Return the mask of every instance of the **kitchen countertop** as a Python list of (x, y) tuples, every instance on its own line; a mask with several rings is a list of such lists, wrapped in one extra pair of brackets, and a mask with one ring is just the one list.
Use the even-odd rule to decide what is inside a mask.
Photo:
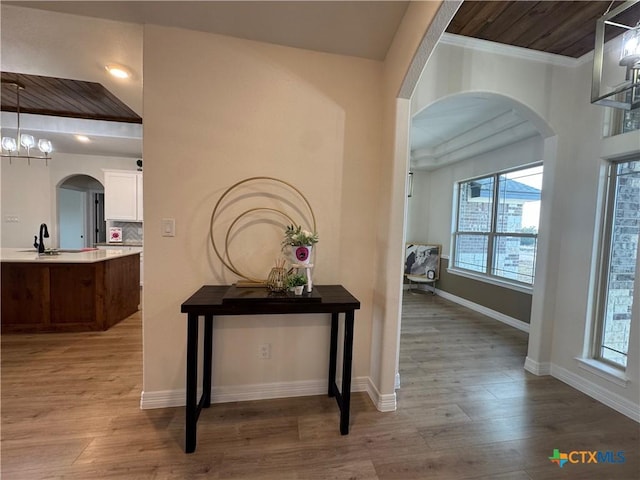
[(39, 255), (34, 249), (22, 248), (0, 248), (0, 262), (25, 263), (94, 263), (130, 255), (138, 254), (139, 252), (123, 249), (94, 249), (82, 251), (62, 252), (56, 255)]

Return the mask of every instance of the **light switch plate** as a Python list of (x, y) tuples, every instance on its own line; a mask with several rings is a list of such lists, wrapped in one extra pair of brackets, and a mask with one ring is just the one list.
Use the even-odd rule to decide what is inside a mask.
[(175, 235), (175, 219), (171, 218), (163, 218), (161, 224), (161, 226), (162, 236), (167, 237), (174, 237)]

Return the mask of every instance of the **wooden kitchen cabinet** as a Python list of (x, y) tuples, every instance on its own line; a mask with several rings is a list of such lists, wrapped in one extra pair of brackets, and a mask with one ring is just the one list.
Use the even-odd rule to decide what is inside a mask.
[[(137, 311), (140, 303), (139, 272), (139, 253), (104, 256), (91, 263), (81, 263), (63, 260), (63, 256), (28, 262), (9, 261), (1, 263), (1, 327), (3, 333), (69, 332), (106, 330)], [(84, 254), (69, 253), (67, 257)]]
[(140, 286), (144, 285), (143, 284), (143, 246), (134, 246), (123, 244), (112, 244), (110, 245), (96, 245), (96, 248), (103, 250), (113, 249), (114, 250), (120, 250), (139, 253), (140, 257)]
[(143, 221), (143, 193), (142, 172), (107, 170), (104, 171), (105, 185), (105, 220), (131, 221), (138, 222)]

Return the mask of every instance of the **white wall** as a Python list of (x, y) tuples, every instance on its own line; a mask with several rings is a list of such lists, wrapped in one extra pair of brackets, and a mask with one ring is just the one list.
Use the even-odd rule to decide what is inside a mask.
[[(580, 118), (581, 122), (572, 122), (568, 125), (571, 142), (569, 154), (563, 157), (556, 172), (556, 186), (552, 228), (557, 230), (556, 241), (558, 246), (556, 292), (552, 349), (550, 361), (552, 374), (598, 398), (617, 404), (620, 411), (640, 421), (640, 352), (637, 344), (631, 340), (626, 374), (630, 382), (625, 386), (621, 386), (581, 368), (575, 358), (585, 355), (585, 337), (589, 336), (594, 298), (593, 277), (599, 253), (594, 244), (598, 237), (599, 224), (597, 220), (602, 207), (602, 194), (604, 187), (604, 171), (606, 163), (602, 159), (606, 147), (616, 150), (618, 158), (633, 154), (640, 157), (640, 135), (636, 132), (603, 140), (601, 136), (603, 107), (594, 107), (583, 101), (574, 103), (575, 118)], [(578, 68), (575, 88), (588, 98), (590, 65)], [(639, 335), (640, 321), (637, 308), (635, 310), (632, 322), (631, 337)], [(636, 285), (636, 299), (640, 298), (640, 292)]]
[[(538, 143), (527, 160), (538, 158), (541, 148), (545, 163), (542, 212), (539, 256), (530, 333), (528, 369), (552, 374), (630, 416), (639, 420), (638, 405), (640, 401), (638, 364), (640, 359), (636, 341), (629, 353), (628, 383), (626, 387), (584, 370), (575, 358), (584, 355), (585, 336), (589, 329), (593, 265), (598, 259), (594, 257), (600, 194), (604, 185), (602, 175), (604, 163), (601, 156), (606, 143), (618, 155), (640, 152), (640, 137), (635, 133), (602, 141), (601, 137), (604, 108), (590, 104), (591, 61), (585, 61), (574, 66), (558, 66), (455, 46), (440, 44), (428, 64), (413, 100), (412, 108), (415, 113), (447, 95), (473, 91), (486, 91), (508, 96), (532, 110), (554, 131), (557, 137), (547, 139), (544, 145)], [(454, 182), (499, 166), (509, 149), (504, 149), (492, 160), (491, 154), (425, 174), (417, 174), (417, 188), (431, 188), (429, 193), (413, 191), (411, 224), (420, 221), (417, 205), (428, 210), (429, 225), (435, 225), (438, 231), (413, 225), (408, 228), (411, 236), (426, 236), (427, 240), (441, 242), (448, 253), (451, 229), (451, 201)], [(636, 336), (639, 328), (637, 310), (633, 322)]]
[[(30, 167), (26, 161), (14, 159), (10, 166), (9, 159), (2, 158), (0, 170), (1, 183), (0, 202), (2, 218), (0, 243), (1, 247), (32, 247), (34, 235), (38, 234), (39, 224), (44, 223), (51, 227), (51, 203), (50, 170), (41, 161), (34, 161)], [(17, 222), (7, 222), (8, 215), (17, 218)]]
[[(375, 244), (367, 239), (373, 237), (377, 218), (370, 205), (376, 202), (381, 124), (381, 63), (372, 61), (265, 44), (185, 30), (148, 26), (145, 30), (145, 131), (144, 142), (145, 156), (154, 160), (145, 169), (145, 265), (144, 394), (147, 399), (166, 391), (181, 392), (184, 388), (186, 323), (179, 305), (203, 284), (225, 284), (238, 278), (222, 268), (209, 243), (209, 218), (216, 202), (227, 187), (244, 178), (263, 175), (284, 179), (302, 190), (315, 211), (320, 238), (316, 250), (314, 283), (341, 283), (363, 303), (357, 315), (354, 350), (354, 378), (369, 375), (371, 307)], [(320, 380), (326, 378), (328, 319), (323, 316), (229, 318), (217, 322), (214, 350), (214, 385), (219, 387)], [(244, 242), (252, 258), (250, 267), (265, 277), (277, 256), (282, 230), (276, 226), (253, 226), (258, 243), (272, 242), (270, 249), (247, 242), (251, 229), (233, 241)], [(160, 221), (166, 217), (175, 218), (177, 235), (173, 238), (160, 237)], [(260, 360), (257, 354), (260, 343), (272, 343), (272, 360)]]
[[(14, 248), (31, 247), (33, 243), (33, 236), (38, 233), (38, 228), (41, 223), (45, 223), (49, 226), (50, 239), (47, 243), (47, 247), (57, 247), (57, 187), (69, 176), (82, 174), (91, 176), (104, 185), (103, 169), (136, 170), (135, 159), (116, 157), (90, 156), (54, 153), (47, 167), (42, 160), (32, 160), (30, 166), (25, 159), (14, 159), (10, 162), (8, 158), (3, 158), (0, 169), (1, 184), (2, 188), (0, 201), (2, 220), (1, 227), (0, 246)], [(17, 223), (5, 221), (7, 216), (17, 216), (19, 220)]]

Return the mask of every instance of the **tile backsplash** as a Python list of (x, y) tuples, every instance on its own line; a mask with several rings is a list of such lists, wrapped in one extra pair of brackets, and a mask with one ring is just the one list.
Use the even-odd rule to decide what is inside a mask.
[(122, 228), (122, 238), (124, 243), (143, 243), (143, 222), (133, 222), (111, 221), (107, 221), (107, 232), (109, 227), (118, 227)]

